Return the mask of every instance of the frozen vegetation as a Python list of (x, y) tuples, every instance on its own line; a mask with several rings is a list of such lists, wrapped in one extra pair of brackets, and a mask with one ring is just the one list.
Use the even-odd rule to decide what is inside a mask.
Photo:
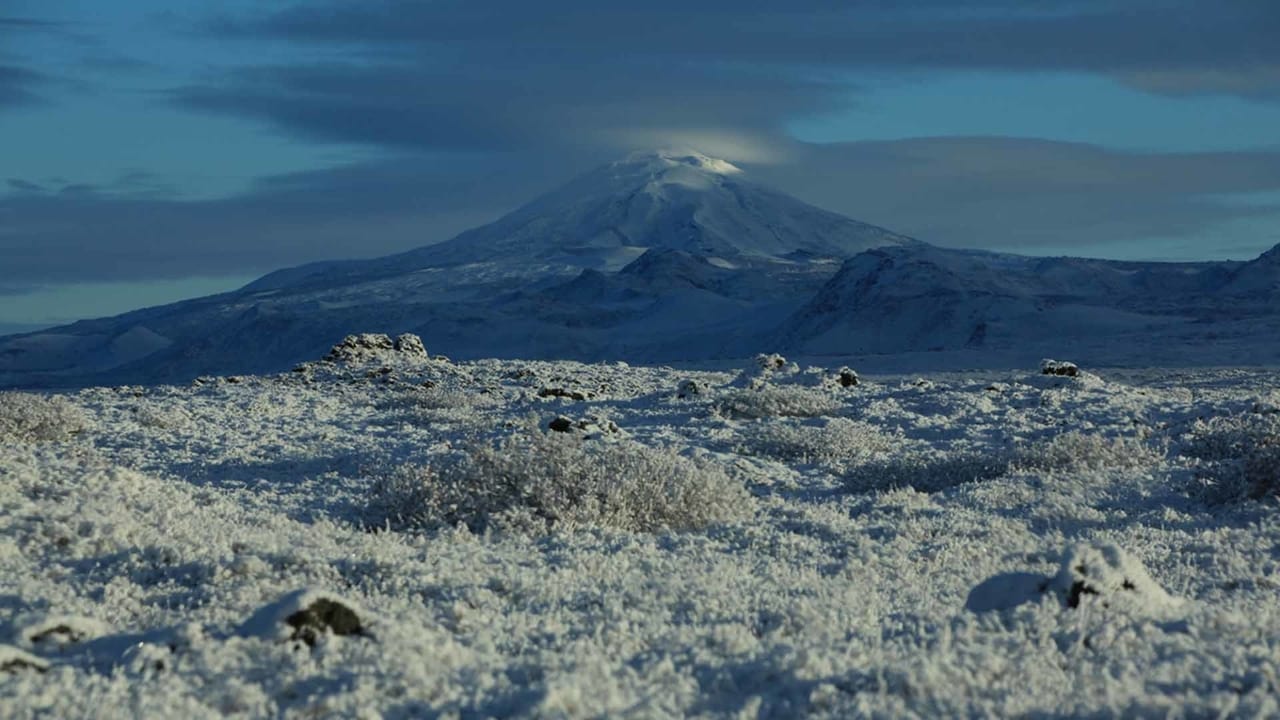
[(451, 361), (429, 355), (415, 339), (362, 336), (342, 344), (330, 357), (275, 376), (205, 377), (185, 386), (97, 387), (64, 394), (0, 393), (0, 717), (607, 717), (1274, 716), (1280, 713), (1280, 372), (1267, 369), (1108, 370), (1089, 367), (859, 376), (846, 368), (809, 368), (765, 355), (732, 372), (550, 361)]

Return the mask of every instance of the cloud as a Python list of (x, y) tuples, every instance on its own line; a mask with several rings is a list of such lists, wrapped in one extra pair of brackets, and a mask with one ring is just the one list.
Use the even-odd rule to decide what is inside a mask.
[(1199, 257), (1218, 255), (1222, 244), (1246, 245), (1257, 251), (1280, 240), (1224, 232), (1224, 224), (1252, 218), (1280, 219), (1280, 201), (1247, 203), (1230, 201), (1232, 196), (1280, 191), (1280, 152), (1128, 153), (1085, 144), (1001, 137), (950, 137), (820, 145), (796, 145), (789, 163), (753, 168), (753, 174), (822, 206), (938, 244), (1034, 252), (1039, 248), (1081, 248), (1081, 253), (1126, 245), (1133, 247), (1153, 238), (1183, 238), (1200, 247)]
[(1227, 70), (1221, 69), (1154, 70), (1126, 72), (1119, 78), (1128, 85), (1152, 93), (1175, 96), (1214, 95), (1232, 95), (1249, 99), (1269, 101), (1280, 100), (1280, 62), (1273, 65), (1261, 65), (1240, 69)]
[(37, 30), (46, 31), (57, 30), (63, 27), (63, 23), (36, 18), (7, 16), (0, 16), (0, 33), (22, 31)]
[(0, 110), (46, 104), (47, 100), (41, 91), (58, 82), (57, 78), (44, 72), (33, 69), (28, 57), (9, 49), (12, 40), (62, 34), (66, 28), (66, 23), (28, 17), (0, 16)]
[(549, 145), (622, 149), (631, 144), (660, 145), (693, 135), (781, 138), (791, 119), (848, 109), (856, 95), (858, 73), (936, 71), (1068, 72), (1104, 75), (1143, 91), (1168, 95), (1221, 94), (1280, 100), (1280, 5), (1266, 0), (1211, 3), (1190, 0), (1074, 1), (1041, 5), (1014, 0), (923, 0), (895, 3), (878, 0), (769, 2), (765, 0), (652, 1), (643, 3), (602, 3), (592, 0), (531, 3), (520, 0), (316, 0), (275, 10), (215, 18), (204, 27), (211, 36), (270, 49), (271, 64), (238, 63), (171, 90), (170, 100), (187, 109), (261, 120), (296, 138), (397, 148), (445, 150), (509, 150)]
[[(645, 2), (462, 0), (420, 2), (312, 0), (207, 22), (198, 54), (206, 73), (169, 88), (162, 98), (189, 110), (263, 121), (289, 138), (369, 146), (387, 151), (382, 160), (264, 178), (246, 193), (215, 200), (182, 200), (162, 178), (130, 173), (109, 186), (11, 177), (0, 205), (0, 284), (133, 280), (260, 272), (317, 259), (380, 255), (434, 242), (495, 216), (589, 167), (638, 147), (691, 146), (750, 165), (753, 175), (817, 204), (941, 244), (1012, 249), (1071, 247), (1085, 241), (1092, 248), (1153, 237), (1216, 237), (1230, 223), (1280, 214), (1273, 205), (1230, 203), (1221, 196), (1280, 190), (1276, 153), (1124, 153), (1093, 146), (1014, 138), (945, 138), (814, 146), (788, 141), (785, 126), (796, 117), (848, 109), (864, 71), (1078, 72), (1105, 75), (1147, 92), (1171, 95), (1227, 94), (1268, 101), (1280, 98), (1280, 6), (1268, 0), (1216, 3), (1170, 0), (1027, 2), (1023, 0), (855, 0), (839, 3), (815, 0), (652, 0)], [(0, 57), (0, 109), (37, 101), (47, 77), (14, 59)], [(48, 33), (49, 23), (0, 17), (0, 33)], [(1248, 245), (1238, 231), (1225, 241)]]
[(45, 188), (38, 184), (18, 178), (8, 178), (7, 184), (12, 191), (26, 193), (35, 193), (44, 192)]
[(1144, 84), (1140, 79), (1177, 74), (1196, 77), (1202, 92), (1238, 93), (1241, 74), (1254, 78), (1244, 92), (1251, 97), (1278, 87), (1271, 71), (1280, 64), (1280, 6), (1270, 0), (1236, 0), (1227, 4), (1194, 0), (1131, 0), (1121, 3), (1086, 0), (1035, 4), (1010, 0), (931, 0), (891, 3), (878, 0), (768, 2), (764, 0), (688, 2), (673, 0), (607, 4), (589, 0), (567, 0), (553, 4), (503, 0), (441, 0), (430, 3), (388, 0), (305, 2), (261, 17), (222, 19), (211, 26), (222, 34), (376, 50), (434, 65), (495, 59), (519, 71), (524, 62), (557, 62), (565, 66), (582, 64), (605, 73), (623, 58), (662, 63), (715, 62), (745, 67), (767, 66), (797, 70), (920, 69), (1090, 72), (1140, 80), (1134, 85), (1163, 93), (1162, 84)]
[(23, 67), (12, 65), (0, 65), (0, 110), (13, 107), (34, 105), (44, 102), (35, 89), (47, 82), (47, 78), (41, 74)]
[[(445, 240), (458, 232), (494, 218), (549, 187), (590, 167), (595, 161), (569, 153), (553, 154), (413, 155), (266, 178), (248, 192), (224, 199), (188, 200), (149, 191), (145, 180), (129, 176), (109, 187), (80, 184), (48, 189), (17, 179), (22, 191), (0, 196), (0, 285), (144, 280), (259, 273), (314, 260), (377, 256)], [(141, 193), (130, 182), (144, 182)]]
[(615, 61), (604, 67), (591, 64), (529, 61), (516, 68), (492, 58), (446, 67), (397, 62), (366, 65), (352, 63), (262, 67), (237, 71), (215, 82), (184, 87), (175, 91), (174, 100), (187, 108), (260, 118), (305, 138), (413, 148), (505, 150), (547, 144), (600, 146), (611, 142), (611, 133), (669, 128), (717, 127), (728, 123), (740, 132), (778, 129), (788, 116), (838, 107), (842, 102), (831, 84), (799, 79), (768, 70), (725, 69), (714, 65), (676, 65), (656, 67), (644, 62)]

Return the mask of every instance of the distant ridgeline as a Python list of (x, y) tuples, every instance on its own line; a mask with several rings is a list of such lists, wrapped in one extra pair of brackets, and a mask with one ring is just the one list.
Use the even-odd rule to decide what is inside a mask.
[(1067, 356), (1097, 364), (1278, 364), (1280, 356), (1280, 246), (1250, 262), (1138, 263), (1070, 258), (1039, 258), (937, 247), (817, 208), (751, 181), (731, 163), (694, 153), (641, 153), (597, 169), (491, 223), (446, 241), (383, 259), (314, 263), (269, 274), (238, 291), (0, 339), (0, 386), (27, 387), (187, 381), (199, 375), (276, 372), (318, 357), (349, 333), (417, 333), (432, 350), (460, 359), (486, 357), (605, 360), (658, 363), (742, 358), (764, 351), (836, 356), (913, 355), (912, 363), (968, 367), (1025, 364), (1046, 356)]

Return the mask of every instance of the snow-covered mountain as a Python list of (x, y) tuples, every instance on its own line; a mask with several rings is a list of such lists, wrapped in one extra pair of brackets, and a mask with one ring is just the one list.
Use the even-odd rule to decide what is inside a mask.
[[(1030, 347), (1045, 351), (1075, 352), (1094, 343), (1113, 344), (1123, 335), (1123, 344), (1158, 348), (1160, 337), (1208, 343), (1237, 324), (1273, 321), (1279, 312), (1276, 290), (1280, 285), (1280, 246), (1252, 262), (1151, 263), (1069, 258), (1038, 258), (990, 252), (923, 247), (877, 248), (845, 261), (840, 271), (807, 303), (780, 326), (772, 344), (783, 350), (816, 354), (855, 354)], [(1271, 363), (1280, 358), (1237, 358), (1236, 362)]]
[(237, 291), (0, 340), (0, 386), (80, 385), (181, 381), (203, 374), (272, 373), (317, 356), (350, 332), (417, 333), (433, 351), (459, 358), (499, 357), (666, 362), (736, 358), (770, 350), (844, 356), (929, 351), (984, 352), (976, 362), (987, 365), (1014, 352), (1122, 362), (1170, 345), (1188, 351), (1180, 362), (1220, 362), (1197, 349), (1212, 346), (1233, 363), (1279, 363), (1256, 343), (1280, 325), (1280, 249), (1246, 263), (1139, 263), (1073, 258), (1036, 258), (986, 252), (943, 249), (811, 206), (755, 183), (729, 162), (694, 153), (640, 153), (595, 170), (487, 225), (438, 244), (372, 260), (322, 262), (274, 272)]
[(289, 288), (405, 274), (406, 270), (449, 267), (485, 275), (539, 277), (551, 269), (584, 268), (616, 272), (652, 248), (678, 250), (706, 258), (799, 261), (850, 257), (864, 250), (887, 245), (921, 244), (903, 236), (814, 207), (746, 179), (744, 173), (731, 163), (696, 153), (659, 152), (634, 154), (579, 177), (490, 224), (463, 233), (446, 242), (375, 260), (314, 264), (270, 274), (247, 287), (254, 290)]
[(708, 358), (754, 351), (750, 340), (803, 304), (838, 268), (840, 262), (863, 251), (883, 246), (924, 247), (921, 242), (814, 207), (755, 183), (733, 164), (696, 153), (657, 152), (633, 155), (589, 173), (491, 223), (436, 245), (374, 260), (322, 262), (272, 273), (235, 292), (76, 324), (0, 341), (0, 385), (69, 384), (177, 380), (208, 373), (269, 372), (314, 356), (353, 331), (417, 332), (437, 351), (458, 357), (507, 356), (663, 360)]

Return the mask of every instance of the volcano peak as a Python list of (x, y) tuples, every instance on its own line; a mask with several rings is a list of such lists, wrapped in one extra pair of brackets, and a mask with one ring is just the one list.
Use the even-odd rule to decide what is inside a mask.
[(642, 166), (650, 170), (659, 172), (673, 168), (688, 167), (719, 175), (732, 175), (742, 173), (741, 169), (728, 161), (707, 155), (691, 149), (659, 149), (633, 152), (623, 159), (614, 163), (615, 166)]

